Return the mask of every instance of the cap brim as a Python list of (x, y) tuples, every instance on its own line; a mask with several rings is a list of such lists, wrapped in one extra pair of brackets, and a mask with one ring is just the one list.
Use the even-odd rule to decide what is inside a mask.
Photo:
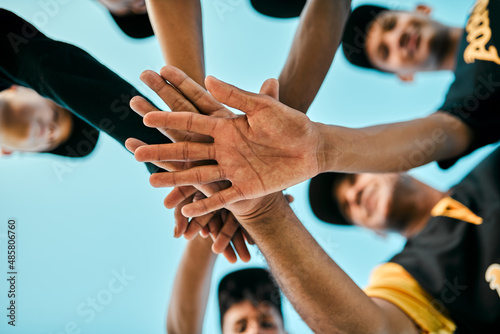
[(147, 13), (141, 14), (135, 14), (123, 16), (118, 16), (110, 13), (116, 23), (125, 34), (132, 38), (140, 39), (149, 37), (155, 34), (153, 30)]
[(322, 173), (311, 179), (309, 187), (309, 201), (313, 212), (317, 218), (327, 223), (338, 225), (352, 225), (352, 223), (346, 219), (340, 210), (337, 200), (333, 194), (333, 187), (336, 180), (346, 175), (342, 173)]
[(301, 13), (307, 1), (305, 0), (251, 0), (251, 4), (255, 10), (264, 15), (276, 18), (291, 18), (300, 16)]

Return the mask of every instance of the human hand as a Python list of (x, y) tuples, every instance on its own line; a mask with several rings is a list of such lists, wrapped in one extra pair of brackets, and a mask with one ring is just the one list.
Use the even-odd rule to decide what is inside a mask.
[[(212, 213), (193, 219), (189, 222), (180, 212), (182, 206), (192, 201), (196, 189), (191, 187), (184, 187), (186, 195), (188, 191), (190, 196), (185, 196), (182, 203), (177, 206), (174, 214), (175, 220), (174, 237), (179, 237), (183, 235), (189, 240), (193, 239), (205, 226), (206, 236), (210, 235), (214, 241), (214, 251), (219, 254), (223, 253), (229, 262), (236, 262), (236, 256), (230, 244), (232, 240), (232, 243), (241, 260), (247, 263), (250, 259), (250, 255), (244, 241), (243, 235), (239, 228), (239, 224), (230, 219), (226, 220), (221, 229), (221, 218)], [(159, 96), (173, 112), (180, 110), (198, 113), (197, 105), (208, 115), (230, 117), (234, 116), (231, 112), (206, 103), (203, 94), (197, 94), (191, 102), (178, 91), (183, 90), (189, 93), (189, 86), (185, 88), (186, 83), (192, 83), (191, 79), (177, 68), (170, 66), (164, 66), (160, 72), (161, 76), (155, 72), (147, 70), (141, 74), (141, 80)], [(158, 129), (173, 141), (185, 141), (212, 142), (212, 137), (180, 131)], [(150, 111), (160, 111), (142, 97), (136, 96), (131, 101), (131, 108), (143, 117)], [(193, 163), (178, 163), (158, 162), (157, 166), (166, 170), (177, 171), (193, 166)], [(133, 154), (137, 148), (147, 144), (131, 137), (126, 143), (126, 146)], [(229, 185), (229, 183), (219, 182), (202, 188), (215, 188), (207, 191), (211, 192), (218, 191)], [(224, 234), (226, 230), (232, 236), (228, 239)], [(176, 86), (178, 90), (172, 87), (166, 80)], [(224, 247), (220, 248), (221, 241)], [(221, 230), (221, 236), (217, 237)]]
[[(246, 92), (209, 76), (206, 81), (207, 89), (218, 101), (247, 113), (234, 118), (217, 118), (181, 112), (176, 113), (152, 112), (145, 116), (144, 122), (147, 126), (168, 129), (173, 129), (203, 134), (214, 138), (214, 143), (196, 143), (188, 142), (143, 146), (136, 151), (136, 160), (146, 162), (160, 162), (164, 161), (179, 162), (207, 160), (215, 160), (219, 164), (194, 167), (180, 172), (154, 174), (149, 180), (154, 187), (162, 187), (204, 184), (228, 179), (233, 184), (229, 188), (219, 191), (207, 198), (184, 206), (182, 212), (185, 216), (196, 217), (245, 199), (260, 198), (308, 179), (320, 172), (320, 163), (317, 152), (322, 143), (318, 127), (304, 114), (286, 106), (270, 96)], [(270, 86), (277, 91), (277, 80), (268, 80), (264, 84), (260, 92)], [(193, 88), (191, 94), (203, 94)], [(165, 202), (168, 207), (169, 196)]]

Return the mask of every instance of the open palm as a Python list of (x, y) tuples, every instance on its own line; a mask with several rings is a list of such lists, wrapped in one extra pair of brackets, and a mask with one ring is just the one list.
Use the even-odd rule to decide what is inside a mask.
[(206, 199), (184, 206), (182, 211), (185, 216), (196, 217), (221, 208), (241, 200), (257, 198), (279, 191), (310, 178), (319, 172), (317, 153), (320, 142), (319, 130), (314, 122), (310, 121), (306, 115), (283, 104), (269, 96), (249, 93), (210, 77), (205, 81), (211, 95), (220, 102), (240, 110), (246, 113), (235, 118), (220, 118), (181, 112), (174, 113), (152, 112), (145, 116), (144, 123), (151, 127), (180, 130), (207, 135), (214, 139), (213, 143), (203, 143), (185, 142), (169, 144), (142, 146), (136, 152), (136, 159), (140, 161), (156, 162), (161, 161), (179, 162), (207, 160), (215, 160), (217, 164), (198, 166), (179, 172), (155, 174), (151, 178), (151, 184), (156, 187), (163, 187), (204, 184), (224, 180), (230, 180), (233, 186), (217, 192)]

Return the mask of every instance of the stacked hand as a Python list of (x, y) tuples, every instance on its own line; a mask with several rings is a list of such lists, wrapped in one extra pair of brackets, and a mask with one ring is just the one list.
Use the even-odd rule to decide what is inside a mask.
[(313, 177), (320, 171), (320, 162), (317, 154), (321, 145), (320, 133), (316, 123), (310, 121), (306, 115), (281, 103), (277, 99), (278, 84), (276, 80), (267, 80), (261, 88), (261, 94), (253, 94), (222, 82), (210, 76), (206, 80), (206, 85), (211, 95), (192, 81), (184, 80), (183, 88), (170, 81), (189, 100), (203, 101), (203, 105), (196, 105), (200, 111), (216, 110), (220, 113), (230, 113), (220, 102), (243, 111), (245, 115), (218, 118), (186, 112), (150, 112), (144, 118), (145, 125), (166, 131), (173, 130), (184, 131), (212, 137), (214, 141), (209, 143), (191, 142), (143, 146), (136, 150), (135, 155), (138, 161), (158, 163), (194, 162), (211, 160), (218, 164), (206, 164), (171, 173), (160, 173), (152, 175), (150, 182), (155, 187), (177, 187), (165, 198), (165, 206), (173, 207), (192, 193), (184, 186), (212, 184), (219, 181), (230, 181), (232, 186), (206, 194), (207, 198), (182, 206), (182, 215), (189, 217), (197, 217), (225, 207), (238, 215), (244, 215), (254, 209), (256, 202), (246, 201), (240, 205), (234, 203), (247, 199), (258, 199)]
[[(241, 259), (246, 262), (251, 258), (243, 236), (244, 231), (230, 213), (225, 210), (210, 213), (193, 219), (189, 222), (187, 218), (182, 215), (180, 211), (184, 205), (202, 198), (194, 187), (184, 187), (180, 193), (183, 198), (177, 203), (174, 214), (176, 222), (174, 236), (179, 237), (183, 235), (189, 239), (193, 239), (200, 230), (205, 237), (209, 235), (214, 239), (213, 251), (217, 253), (223, 253), (230, 262), (236, 262), (236, 255), (230, 244), (232, 242)], [(152, 71), (146, 71), (142, 73), (141, 78), (169, 107), (173, 111), (181, 110), (195, 113), (199, 113), (198, 108), (202, 109), (204, 113), (217, 117), (234, 117), (233, 113), (224, 108), (212, 108), (214, 105), (206, 105), (204, 95), (197, 92), (205, 92), (181, 71), (173, 67), (167, 66), (161, 69), (161, 76)], [(199, 142), (211, 142), (212, 138), (202, 135), (190, 133), (183, 131), (158, 129), (174, 142), (192, 141)], [(152, 111), (160, 111), (143, 98), (137, 96), (131, 100), (131, 108), (143, 116)], [(202, 161), (197, 163), (183, 162), (154, 162), (158, 167), (171, 171), (178, 171), (207, 162)], [(230, 186), (229, 182), (221, 182), (198, 187), (209, 194)], [(148, 144), (132, 138), (126, 141), (127, 148), (133, 153), (140, 147)], [(187, 94), (191, 94), (192, 100), (186, 99), (177, 89), (182, 90)], [(197, 87), (196, 92), (192, 92), (191, 87)], [(247, 237), (247, 241), (252, 241)]]

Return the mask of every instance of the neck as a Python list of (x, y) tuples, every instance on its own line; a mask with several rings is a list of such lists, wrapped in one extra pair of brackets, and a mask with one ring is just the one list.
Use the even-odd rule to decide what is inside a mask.
[(446, 192), (442, 192), (423, 183), (419, 181), (415, 180), (418, 184), (420, 191), (418, 191), (414, 200), (416, 207), (415, 213), (415, 217), (405, 230), (401, 233), (404, 237), (409, 238), (417, 234), (426, 226), (428, 222), (431, 217), (431, 212), (434, 207), (440, 200), (449, 194)]
[(454, 71), (456, 67), (456, 61), (460, 43), (464, 30), (463, 28), (454, 28), (450, 27), (449, 30), (450, 42), (450, 46), (447, 53), (444, 58), (444, 59), (440, 67), (441, 70), (449, 70)]

